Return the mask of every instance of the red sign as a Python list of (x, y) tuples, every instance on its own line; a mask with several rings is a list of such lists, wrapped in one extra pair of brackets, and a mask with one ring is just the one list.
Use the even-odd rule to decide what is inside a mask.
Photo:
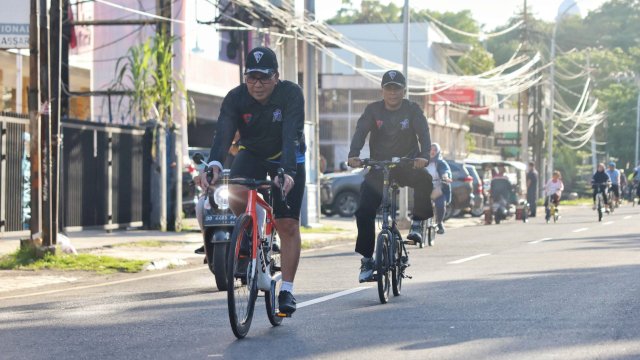
[(468, 112), (468, 115), (473, 116), (478, 116), (489, 115), (489, 108), (487, 107), (481, 107), (476, 105), (472, 105)]
[(453, 103), (464, 104), (476, 104), (476, 93), (475, 89), (471, 88), (455, 87), (450, 88), (446, 89), (432, 95), (432, 101), (448, 101)]

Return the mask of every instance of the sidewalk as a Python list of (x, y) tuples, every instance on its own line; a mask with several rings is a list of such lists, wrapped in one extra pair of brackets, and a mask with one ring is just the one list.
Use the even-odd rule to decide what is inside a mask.
[[(71, 243), (79, 253), (87, 253), (136, 260), (148, 260), (147, 270), (157, 270), (185, 266), (203, 266), (203, 255), (194, 254), (194, 250), (202, 245), (202, 239), (199, 232), (185, 231), (179, 233), (144, 230), (121, 230), (108, 233), (103, 230), (87, 231), (68, 233)], [(94, 281), (91, 279), (105, 276), (79, 271), (55, 271), (51, 270), (35, 271), (5, 270), (0, 272), (0, 297), (10, 295), (14, 291), (65, 283), (78, 283), (83, 280)], [(324, 217), (321, 224), (302, 231), (302, 250), (321, 247), (340, 242), (355, 242), (357, 231), (355, 220), (343, 218), (328, 218)], [(19, 249), (21, 241), (0, 239), (0, 257), (9, 254)], [(480, 224), (478, 218), (464, 218), (447, 221), (447, 229)], [(192, 219), (188, 219), (184, 222), (187, 228), (198, 229), (197, 223)]]

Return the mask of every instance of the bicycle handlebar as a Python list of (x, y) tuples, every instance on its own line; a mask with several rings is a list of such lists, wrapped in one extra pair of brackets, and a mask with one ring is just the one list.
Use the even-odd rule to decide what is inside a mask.
[(400, 165), (401, 166), (406, 165), (413, 164), (415, 159), (403, 157), (401, 158), (396, 157), (391, 160), (380, 160), (366, 159), (362, 159), (362, 167), (388, 167)]

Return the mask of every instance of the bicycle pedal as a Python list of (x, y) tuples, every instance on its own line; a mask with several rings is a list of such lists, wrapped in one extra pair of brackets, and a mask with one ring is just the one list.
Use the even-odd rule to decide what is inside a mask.
[(403, 243), (406, 245), (416, 245), (419, 243), (413, 240), (403, 240)]
[(402, 278), (412, 279), (412, 276), (406, 274), (402, 274)]
[(278, 317), (283, 318), (291, 318), (291, 314), (287, 314), (279, 312), (278, 310), (276, 313), (277, 318)]

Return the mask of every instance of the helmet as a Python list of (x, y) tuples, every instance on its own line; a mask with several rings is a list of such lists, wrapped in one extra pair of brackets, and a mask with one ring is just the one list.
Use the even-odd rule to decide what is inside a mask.
[(609, 161), (609, 166), (616, 167), (616, 163), (612, 161), (610, 163)]

